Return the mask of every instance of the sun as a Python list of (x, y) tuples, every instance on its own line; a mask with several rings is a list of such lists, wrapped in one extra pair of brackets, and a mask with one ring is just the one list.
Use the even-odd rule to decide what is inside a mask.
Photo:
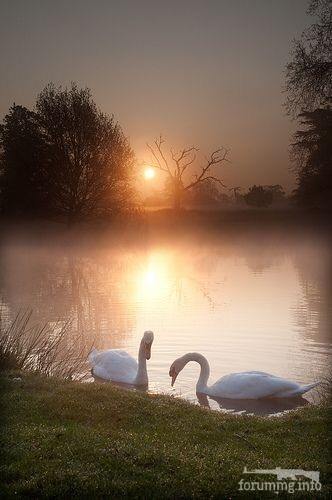
[(153, 179), (155, 176), (155, 169), (151, 167), (146, 167), (144, 171), (144, 178), (147, 180)]

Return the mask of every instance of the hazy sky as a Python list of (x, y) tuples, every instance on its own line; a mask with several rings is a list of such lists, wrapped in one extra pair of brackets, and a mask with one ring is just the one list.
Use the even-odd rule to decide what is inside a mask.
[(289, 56), (291, 42), (311, 20), (305, 13), (307, 0), (45, 0), (0, 0), (0, 55), (1, 67), (0, 90), (0, 114), (2, 118), (13, 102), (31, 107), (38, 92), (49, 82), (66, 85), (73, 81), (91, 88), (96, 101), (103, 111), (114, 114), (129, 137), (139, 159), (149, 158), (145, 145), (161, 132), (175, 148), (195, 144), (205, 153), (221, 144), (231, 149), (232, 165), (226, 168), (225, 179), (231, 185), (246, 186), (253, 183), (283, 183), (286, 187), (294, 181), (289, 171), (288, 148), (291, 125), (282, 108), (283, 70)]

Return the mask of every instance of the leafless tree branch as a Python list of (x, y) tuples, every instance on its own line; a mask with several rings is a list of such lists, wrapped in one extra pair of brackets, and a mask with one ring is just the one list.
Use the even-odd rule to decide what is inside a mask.
[(166, 172), (169, 173), (169, 169), (166, 168), (162, 166), (161, 162), (158, 156), (155, 152), (152, 146), (147, 143), (147, 146), (157, 163), (156, 165), (153, 165), (154, 167)]
[[(196, 179), (188, 185), (185, 189), (188, 190), (190, 189), (199, 183), (205, 180), (209, 177), (211, 181), (212, 180), (217, 180), (217, 177), (210, 176), (206, 176), (211, 167), (230, 161), (227, 157), (229, 152), (226, 148), (221, 148), (211, 153), (210, 157), (207, 161), (206, 165), (202, 168), (200, 174), (196, 175)], [(218, 178), (218, 182), (222, 184), (222, 183)]]
[(172, 170), (165, 155), (163, 149), (164, 141), (161, 136), (154, 141), (153, 145), (147, 144), (148, 148), (156, 162), (153, 167), (166, 172), (174, 185), (174, 191), (177, 198), (181, 197), (181, 193), (189, 190), (198, 184), (207, 180), (215, 182), (225, 188), (226, 186), (221, 179), (214, 175), (210, 175), (210, 169), (215, 166), (219, 166), (225, 162), (230, 161), (227, 157), (229, 151), (225, 148), (220, 148), (211, 153), (210, 157), (206, 159), (206, 164), (202, 166), (199, 173), (194, 175), (194, 179), (185, 186), (184, 181), (184, 174), (190, 166), (192, 166), (196, 160), (196, 153), (200, 150), (194, 146), (182, 149), (178, 152), (170, 151), (170, 156), (174, 165)]

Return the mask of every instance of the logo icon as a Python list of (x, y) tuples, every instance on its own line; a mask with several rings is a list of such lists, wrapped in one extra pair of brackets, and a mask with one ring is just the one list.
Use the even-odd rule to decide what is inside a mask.
[(272, 475), (276, 476), (276, 480), (263, 480), (259, 481), (255, 480), (246, 481), (242, 478), (239, 482), (239, 491), (274, 491), (277, 495), (279, 491), (285, 491), (292, 494), (296, 491), (308, 491), (312, 492), (321, 490), (322, 486), (320, 482), (320, 471), (309, 471), (302, 469), (285, 469), (278, 467), (271, 469), (254, 469), (250, 470), (245, 466), (243, 470), (243, 474), (250, 475), (256, 475), (260, 474), (265, 475)]

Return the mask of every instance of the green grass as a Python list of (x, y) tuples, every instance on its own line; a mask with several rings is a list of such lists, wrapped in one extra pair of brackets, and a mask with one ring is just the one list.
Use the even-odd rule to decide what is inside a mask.
[[(243, 468), (294, 468), (321, 471), (322, 497), (332, 497), (332, 489), (328, 485), (328, 446), (327, 442), (328, 406), (306, 407), (279, 418), (266, 418), (226, 415), (197, 407), (178, 399), (123, 390), (107, 384), (80, 384), (76, 382), (67, 382), (27, 372), (9, 372), (0, 374), (2, 426), (1, 440), (0, 498), (118, 498), (122, 497), (149, 498), (232, 498), (239, 496), (238, 480), (250, 477), (242, 475)], [(263, 498), (276, 498), (274, 493), (266, 493)], [(22, 377), (21, 381), (13, 380), (14, 377)], [(265, 480), (272, 480), (273, 476), (266, 476)], [(304, 493), (302, 498), (308, 498), (308, 493)]]

